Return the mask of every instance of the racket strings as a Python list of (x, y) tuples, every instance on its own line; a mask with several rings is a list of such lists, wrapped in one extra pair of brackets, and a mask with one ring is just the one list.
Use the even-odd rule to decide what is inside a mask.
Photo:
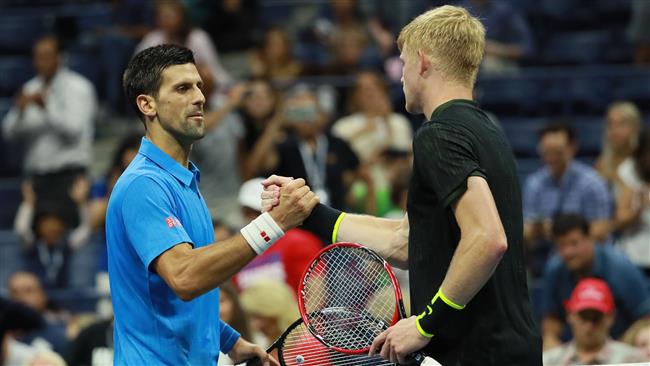
[(309, 322), (325, 343), (344, 349), (355, 350), (368, 348), (374, 338), (391, 324), (395, 311), (396, 300), (392, 281), (382, 262), (362, 248), (335, 248), (324, 253), (310, 270), (304, 280), (302, 296)]
[(329, 349), (317, 340), (308, 330), (303, 322), (287, 335), (281, 348), (282, 349), (281, 356), (283, 363), (289, 366), (324, 366), (328, 365), (335, 366), (375, 366), (394, 365), (394, 364), (377, 356), (369, 357), (363, 354), (359, 355), (354, 355), (346, 354)]

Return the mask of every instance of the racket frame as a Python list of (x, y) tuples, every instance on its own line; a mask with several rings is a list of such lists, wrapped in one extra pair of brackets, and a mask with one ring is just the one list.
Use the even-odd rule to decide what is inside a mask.
[(352, 248), (362, 250), (374, 259), (383, 265), (384, 270), (386, 271), (393, 286), (395, 301), (395, 307), (392, 319), (389, 325), (390, 327), (406, 316), (400, 286), (389, 264), (375, 252), (364, 246), (356, 243), (346, 242), (340, 242), (328, 246), (322, 249), (315, 257), (303, 273), (298, 289), (298, 299), (299, 309), (302, 320), (311, 334), (323, 344), (335, 351), (350, 354), (358, 354), (367, 353), (371, 346), (354, 350), (338, 347), (329, 343), (322, 337), (311, 323), (307, 312), (305, 308), (305, 302), (304, 298), (305, 292), (305, 284), (313, 271), (326, 253), (343, 248)]

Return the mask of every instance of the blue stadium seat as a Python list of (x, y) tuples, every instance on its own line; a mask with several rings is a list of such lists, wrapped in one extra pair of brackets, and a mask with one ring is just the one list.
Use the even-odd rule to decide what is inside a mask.
[(602, 147), (605, 126), (603, 116), (582, 116), (580, 117), (571, 117), (571, 123), (577, 134), (578, 146), (578, 156), (588, 158), (588, 157), (595, 158), (600, 154)]
[(67, 66), (72, 70), (76, 71), (90, 80), (95, 87), (96, 92), (101, 91), (101, 70), (100, 61), (97, 56), (91, 53), (85, 52), (83, 53), (80, 52), (76, 53), (70, 53), (67, 57)]
[(0, 289), (5, 289), (9, 276), (23, 267), (21, 248), (20, 240), (13, 230), (0, 230)]
[(537, 148), (538, 132), (547, 120), (540, 118), (501, 118), (500, 120), (502, 128), (511, 145), (514, 152), (517, 157), (538, 157)]
[(31, 58), (26, 56), (11, 56), (9, 57), (0, 57), (0, 97), (13, 97), (20, 89), (22, 85), (34, 75)]
[(537, 101), (537, 97), (540, 91), (540, 84), (536, 79), (515, 77), (483, 78), (479, 79), (476, 86), (476, 95), (477, 99), (483, 108), (495, 112), (503, 112), (499, 114), (513, 115), (517, 115), (528, 112), (536, 107)]
[(20, 178), (4, 178), (0, 180), (0, 230), (5, 229), (12, 229), (16, 212), (21, 200), (21, 189), (20, 185), (21, 183)]
[(585, 64), (589, 64), (598, 63), (605, 59), (604, 50), (610, 40), (609, 31), (588, 31), (586, 32), (577, 32), (554, 34), (543, 48), (542, 61), (546, 64), (562, 65)]
[(517, 166), (519, 179), (522, 189), (526, 180), (528, 176), (535, 172), (543, 166), (543, 162), (537, 158), (517, 158)]

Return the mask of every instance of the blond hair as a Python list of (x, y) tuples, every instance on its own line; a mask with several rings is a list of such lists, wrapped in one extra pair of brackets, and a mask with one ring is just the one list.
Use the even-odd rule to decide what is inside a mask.
[(633, 127), (637, 130), (640, 128), (641, 120), (641, 114), (637, 106), (633, 103), (629, 101), (618, 101), (611, 103), (608, 107), (608, 111), (616, 110), (620, 112), (624, 117), (627, 122), (631, 123)]
[(473, 86), (483, 57), (485, 46), (485, 29), (478, 19), (470, 15), (465, 8), (447, 5), (434, 8), (418, 16), (403, 28), (400, 33), (397, 42), (398, 47), (402, 52), (406, 47), (406, 52), (413, 57), (419, 50), (435, 59), (437, 68), (446, 76), (464, 85)]

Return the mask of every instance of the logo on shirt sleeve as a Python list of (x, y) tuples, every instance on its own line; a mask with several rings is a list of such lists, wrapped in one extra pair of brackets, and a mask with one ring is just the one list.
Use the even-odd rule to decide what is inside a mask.
[(170, 216), (165, 219), (166, 223), (169, 228), (178, 227), (182, 227), (182, 225), (179, 220), (176, 217)]

